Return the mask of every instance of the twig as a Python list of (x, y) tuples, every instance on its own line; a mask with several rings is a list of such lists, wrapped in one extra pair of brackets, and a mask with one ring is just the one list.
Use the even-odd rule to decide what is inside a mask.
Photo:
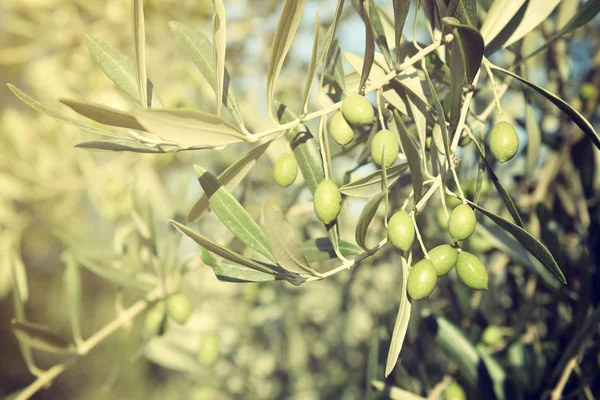
[(504, 121), (504, 116), (500, 101), (498, 94), (497, 88), (492, 70), (491, 70), (489, 61), (484, 56), (483, 60), (483, 64), (485, 68), (487, 74), (489, 78), (494, 97), (494, 102), (498, 111), (498, 116), (499, 114), (500, 121)]

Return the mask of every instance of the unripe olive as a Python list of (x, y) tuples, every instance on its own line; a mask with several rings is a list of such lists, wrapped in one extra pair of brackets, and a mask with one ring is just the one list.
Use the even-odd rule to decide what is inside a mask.
[(204, 366), (208, 368), (212, 367), (217, 363), (220, 358), (219, 339), (215, 333), (211, 332), (203, 335), (200, 341), (198, 349), (198, 361)]
[(147, 312), (145, 316), (143, 331), (143, 337), (147, 339), (155, 335), (160, 334), (164, 331), (164, 324), (166, 319), (166, 315), (165, 310), (163, 304), (157, 304), (150, 308)]
[(432, 262), (427, 259), (423, 259), (414, 265), (409, 272), (407, 284), (407, 290), (410, 297), (414, 300), (418, 300), (429, 296), (435, 287), (437, 280), (437, 274), (436, 269)]
[(298, 164), (294, 155), (290, 153), (286, 153), (279, 157), (275, 164), (274, 169), (274, 177), (278, 185), (285, 188), (291, 185), (296, 179), (298, 172)]
[(517, 133), (513, 126), (506, 122), (501, 122), (494, 127), (490, 133), (488, 142), (489, 144), (490, 150), (495, 159), (502, 163), (506, 162), (513, 158), (517, 152), (519, 147), (519, 138)]
[(390, 131), (386, 129), (383, 129), (376, 133), (371, 142), (371, 155), (374, 162), (378, 165), (382, 165), (384, 160), (382, 159), (384, 148), (385, 146), (385, 166), (388, 167), (392, 165), (396, 160), (399, 153), (398, 143), (394, 134)]
[(461, 137), (459, 141), (459, 146), (463, 147), (466, 146), (471, 143), (471, 137), (463, 130)]
[(326, 224), (333, 222), (337, 217), (341, 208), (341, 194), (336, 184), (330, 179), (324, 179), (318, 186), (314, 194), (314, 211), (319, 219)]
[[(473, 180), (468, 181), (464, 188), (465, 193), (469, 198), (473, 199), (476, 193), (477, 181), (476, 179), (471, 179)], [(483, 179), (482, 181), (480, 194), (483, 195), (488, 192), (489, 184), (487, 180), (488, 179)]]
[(482, 334), (480, 339), (484, 344), (488, 346), (492, 346), (497, 344), (501, 342), (501, 341), (505, 335), (505, 329), (495, 325), (488, 325)]
[(355, 134), (355, 130), (353, 126), (345, 119), (342, 112), (338, 111), (333, 116), (330, 122), (329, 130), (331, 135), (335, 142), (341, 145), (345, 145), (351, 142), (354, 138)]
[(580, 98), (584, 101), (590, 101), (596, 99), (598, 95), (598, 91), (596, 85), (590, 82), (584, 82), (580, 87), (579, 94)]
[(461, 204), (452, 210), (449, 217), (448, 226), (448, 230), (450, 235), (454, 241), (459, 241), (467, 239), (475, 231), (476, 225), (476, 217), (474, 211), (466, 204)]
[(456, 382), (452, 382), (446, 389), (444, 395), (444, 400), (467, 400), (467, 397), (465, 392), (461, 385)]
[(428, 252), (430, 259), (434, 265), (436, 269), (438, 276), (442, 276), (447, 274), (456, 264), (458, 255), (457, 249), (449, 244), (444, 244), (436, 247), (429, 251)]
[(472, 289), (480, 290), (488, 288), (488, 274), (483, 264), (479, 258), (469, 252), (463, 251), (458, 255), (457, 264), (457, 274), (463, 283)]
[(469, 251), (475, 254), (480, 254), (485, 253), (489, 251), (493, 248), (492, 244), (484, 237), (480, 234), (475, 233), (470, 237), (468, 238), (464, 246)]
[(405, 210), (400, 210), (393, 214), (388, 223), (388, 237), (393, 246), (401, 250), (406, 251), (410, 248), (414, 240), (415, 234), (414, 226), (411, 218)]
[(371, 124), (374, 119), (374, 111), (370, 102), (363, 96), (356, 94), (351, 94), (344, 99), (342, 105), (342, 112), (347, 121), (356, 126), (363, 126)]
[(182, 292), (178, 292), (170, 296), (167, 301), (167, 310), (169, 317), (179, 324), (183, 324), (187, 321), (191, 314), (192, 309), (192, 305), (191, 301), (187, 295)]
[(435, 214), (436, 220), (440, 228), (444, 229), (444, 230), (448, 228), (448, 221), (445, 214), (444, 210), (440, 207), (441, 208), (438, 208)]

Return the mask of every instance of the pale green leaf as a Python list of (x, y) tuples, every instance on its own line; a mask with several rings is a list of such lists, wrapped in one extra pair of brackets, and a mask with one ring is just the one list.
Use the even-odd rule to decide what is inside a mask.
[(19, 341), (24, 343), (32, 348), (43, 351), (58, 354), (75, 354), (76, 352), (75, 347), (45, 325), (38, 324), (25, 321), (18, 321), (13, 318), (11, 327), (16, 336)]
[[(136, 141), (123, 139), (125, 140), (90, 141), (77, 144), (74, 147), (107, 151), (126, 151), (140, 153), (155, 153), (159, 154), (167, 152), (167, 151), (161, 148), (145, 145)], [(179, 147), (174, 147), (172, 151), (176, 150)]]
[(217, 261), (214, 265), (210, 265), (214, 273), (218, 280), (226, 282), (240, 283), (257, 282), (267, 282), (279, 280), (282, 278), (273, 275), (258, 271), (230, 261)]
[(385, 191), (381, 191), (381, 192), (372, 197), (367, 203), (363, 209), (359, 217), (355, 233), (355, 240), (358, 245), (366, 251), (370, 251), (366, 244), (366, 236), (368, 229), (369, 225), (376, 213), (379, 205), (386, 195), (388, 193)]
[(307, 76), (304, 89), (303, 100), (301, 110), (301, 114), (306, 114), (309, 97), (310, 90), (316, 69), (316, 68), (320, 61), (323, 54), (319, 52), (319, 40), (320, 22), (318, 13), (317, 12), (316, 17), (314, 39), (313, 43), (311, 59), (309, 65)]
[(369, 0), (360, 1), (360, 13), (365, 25), (365, 46), (362, 69), (360, 72), (361, 78), (359, 85), (359, 94), (364, 92), (365, 85), (370, 74), (370, 71), (373, 65), (374, 60), (375, 44), (370, 13)]
[[(302, 244), (302, 251), (308, 262), (313, 262), (324, 261), (336, 258), (337, 256), (329, 238), (322, 237), (322, 238), (311, 239), (303, 243)], [(362, 254), (363, 250), (359, 247), (351, 243), (340, 240), (339, 243), (339, 251), (346, 257), (353, 257)]]
[(415, 394), (409, 391), (400, 388), (395, 386), (391, 386), (382, 381), (373, 380), (371, 383), (377, 390), (385, 393), (390, 400), (427, 400), (426, 398)]
[(69, 319), (74, 339), (76, 343), (82, 340), (80, 321), (81, 315), (81, 281), (79, 265), (71, 257), (67, 256), (65, 260), (64, 281), (65, 292), (66, 294), (67, 308)]
[[(345, 195), (355, 197), (370, 197), (382, 189), (382, 171), (379, 170), (364, 177), (349, 183), (340, 187), (340, 192)], [(408, 163), (402, 162), (386, 169), (388, 184), (388, 189), (392, 186), (408, 168)]]
[(272, 110), (276, 84), (284, 62), (296, 34), (300, 21), (306, 0), (285, 0), (274, 37), (268, 66), (267, 77), (267, 103), (269, 112), (272, 116)]
[(540, 127), (535, 117), (533, 108), (530, 102), (527, 102), (526, 106), (525, 121), (525, 126), (528, 138), (526, 151), (527, 161), (527, 166), (525, 169), (525, 174), (531, 179), (533, 176), (534, 171), (536, 171), (539, 162), (541, 147), (541, 134)]
[(402, 259), (402, 285), (400, 291), (400, 303), (393, 331), (387, 358), (385, 374), (386, 378), (392, 372), (399, 358), (407, 330), (411, 312), (411, 304), (408, 298), (407, 291), (407, 285), (409, 269), (406, 260)]
[(58, 100), (79, 114), (91, 119), (102, 124), (136, 130), (145, 130), (143, 126), (134, 118), (132, 114), (99, 104), (80, 102), (75, 100), (63, 99)]
[(507, 25), (527, 0), (495, 0), (492, 4), (484, 20), (480, 30), (481, 34), (484, 39), (486, 45), (490, 43)]
[(12, 274), (15, 284), (13, 289), (18, 291), (19, 298), (22, 303), (27, 303), (29, 298), (29, 292), (27, 276), (27, 272), (24, 263), (19, 253), (13, 250), (8, 251), (8, 256), (12, 258)]
[(145, 32), (144, 9), (144, 5), (143, 0), (133, 0), (133, 10), (132, 14), (133, 20), (133, 29), (135, 57), (136, 62), (137, 78), (139, 98), (143, 107), (149, 107), (147, 89), (147, 75), (146, 68), (145, 45)]
[(394, 64), (392, 59), (383, 24), (379, 9), (375, 1), (368, 1), (369, 9), (369, 13), (371, 25), (372, 31), (373, 29), (374, 40), (378, 47), (381, 51), (388, 67), (392, 68)]
[(221, 107), (223, 100), (223, 95), (225, 71), (226, 39), (226, 14), (224, 5), (222, 0), (213, 0), (215, 8), (215, 13), (213, 17), (212, 25), (214, 50), (215, 78), (216, 106), (217, 116), (221, 116)]

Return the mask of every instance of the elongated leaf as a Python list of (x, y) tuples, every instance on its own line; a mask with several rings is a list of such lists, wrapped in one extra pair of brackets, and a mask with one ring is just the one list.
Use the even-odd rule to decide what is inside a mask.
[(323, 55), (324, 63), (323, 72), (321, 76), (321, 82), (320, 87), (323, 87), (323, 81), (326, 76), (332, 77), (334, 81), (338, 84), (342, 91), (346, 91), (347, 89), (344, 77), (345, 75), (341, 57), (341, 50), (338, 42), (335, 38), (336, 29), (343, 10), (344, 0), (338, 0), (333, 23), (327, 31), (323, 38), (323, 46), (319, 45), (324, 51)]
[(26, 344), (32, 348), (56, 354), (74, 354), (76, 351), (73, 345), (68, 342), (58, 335), (45, 325), (38, 324), (25, 321), (19, 321), (12, 319), (12, 328), (18, 340)]
[(311, 58), (309, 66), (306, 80), (304, 89), (303, 100), (301, 110), (301, 114), (303, 114), (307, 111), (307, 107), (309, 96), (310, 90), (316, 69), (316, 68), (320, 61), (323, 54), (319, 52), (319, 40), (320, 22), (318, 12), (316, 15), (315, 29), (313, 45)]
[(481, 27), (480, 31), (486, 45), (492, 41), (508, 24), (510, 21), (524, 4), (528, 0), (495, 0), (488, 11)]
[(481, 65), (484, 53), (484, 42), (482, 37), (478, 30), (468, 25), (464, 25), (454, 18), (445, 17), (443, 20), (444, 24), (451, 26), (454, 33), (458, 40), (458, 45), (462, 61), (465, 68), (467, 85), (471, 85)]
[(94, 141), (79, 143), (75, 147), (88, 149), (92, 149), (108, 151), (127, 151), (139, 153), (165, 153), (166, 151), (160, 148), (157, 148), (142, 144), (136, 141), (130, 140), (112, 140), (108, 141)]
[(407, 159), (411, 174), (414, 192), (414, 198), (415, 202), (418, 202), (421, 196), (423, 184), (423, 175), (421, 159), (418, 151), (408, 134), (407, 129), (402, 120), (398, 112), (394, 110), (394, 116), (395, 126), (398, 131), (403, 152)]
[(359, 246), (367, 251), (370, 249), (366, 245), (365, 241), (369, 225), (376, 213), (379, 205), (386, 195), (386, 191), (381, 191), (381, 192), (372, 197), (367, 203), (363, 209), (359, 217), (355, 233), (355, 241)]
[(223, 96), (225, 69), (226, 41), (226, 14), (224, 5), (222, 0), (214, 0), (215, 9), (212, 24), (214, 51), (215, 77), (216, 106), (217, 116), (221, 116), (221, 106), (223, 102)]
[(475, 29), (479, 28), (478, 27), (477, 10), (477, 0), (452, 0), (449, 5), (447, 10), (446, 17), (455, 17), (461, 24), (470, 26)]
[(272, 115), (272, 108), (275, 91), (275, 87), (284, 62), (295, 36), (302, 14), (306, 0), (285, 0), (281, 14), (273, 40), (267, 74), (267, 101), (269, 113)]
[(562, 99), (543, 88), (525, 79), (514, 73), (499, 67), (492, 65), (492, 68), (495, 70), (511, 76), (517, 79), (546, 98), (559, 108), (564, 113), (583, 131), (597, 148), (600, 149), (600, 137), (588, 120)]
[[(179, 45), (199, 70), (209, 85), (216, 91), (216, 75), (213, 57), (214, 51), (213, 47), (206, 36), (199, 30), (177, 21), (171, 21), (169, 24), (171, 31)], [(241, 112), (233, 89), (228, 71), (224, 70), (222, 101), (240, 127), (244, 126)]]
[(380, 351), (380, 333), (379, 329), (374, 329), (371, 335), (371, 340), (367, 365), (366, 389), (365, 400), (376, 400), (378, 397), (370, 381), (377, 379), (380, 375), (380, 367), (379, 363)]
[(303, 277), (286, 271), (275, 265), (261, 263), (242, 256), (216, 243), (200, 234), (181, 224), (172, 220), (168, 221), (178, 230), (193, 240), (202, 247), (209, 251), (222, 257), (229, 261), (233, 262), (264, 273), (280, 277), (289, 281), (293, 284), (298, 285), (302, 284), (306, 280)]
[[(100, 66), (106, 75), (122, 90), (141, 105), (145, 105), (140, 98), (140, 92), (138, 88), (138, 82), (136, 68), (136, 62), (131, 58), (124, 55), (116, 49), (112, 47), (107, 43), (99, 39), (86, 35), (87, 44), (91, 54), (96, 63)], [(162, 103), (150, 80), (147, 83), (148, 90), (146, 93), (148, 94), (147, 105), (162, 107)]]
[(401, 41), (403, 30), (409, 10), (410, 6), (410, 0), (393, 0), (394, 18), (395, 33), (396, 55), (396, 63), (400, 64), (404, 56), (401, 51)]
[(370, 0), (362, 0), (360, 6), (361, 16), (363, 19), (365, 26), (365, 48), (362, 69), (360, 73), (361, 75), (361, 79), (359, 85), (359, 93), (363, 93), (367, 79), (370, 75), (370, 71), (373, 65), (374, 60), (375, 44), (369, 6)]
[(79, 266), (72, 258), (67, 256), (65, 261), (64, 282), (66, 296), (68, 315), (74, 339), (76, 343), (82, 340), (80, 323), (81, 311), (81, 280)]
[(539, 161), (541, 146), (541, 133), (539, 125), (535, 117), (533, 107), (528, 101), (526, 105), (525, 126), (528, 138), (527, 143), (527, 167), (525, 171), (526, 176), (531, 179), (534, 172), (537, 168)]
[(457, 364), (460, 373), (464, 380), (472, 389), (476, 389), (480, 398), (503, 400), (507, 398), (503, 388), (506, 379), (506, 375), (498, 363), (491, 356), (487, 356), (476, 348), (463, 334), (461, 330), (445, 318), (434, 315), (430, 315), (424, 318), (424, 325), (429, 332), (434, 335), (435, 342), (450, 359)]
[(408, 298), (407, 291), (408, 271), (408, 263), (402, 258), (402, 286), (400, 292), (400, 303), (393, 331), (386, 364), (385, 377), (389, 376), (396, 364), (401, 351), (407, 330), (411, 312), (411, 304)]
[(20, 300), (23, 304), (28, 302), (29, 296), (29, 290), (28, 285), (27, 274), (25, 266), (21, 257), (17, 252), (13, 250), (8, 250), (8, 257), (12, 257), (11, 264), (13, 280), (15, 284), (13, 290), (18, 291), (18, 295)]
[(379, 9), (377, 5), (374, 1), (368, 1), (370, 19), (374, 37), (375, 42), (381, 51), (388, 67), (393, 68), (394, 64), (392, 59), (383, 24)]
[[(329, 238), (321, 238), (311, 239), (302, 243), (302, 251), (308, 262), (313, 262), (324, 261), (336, 258), (337, 256)], [(361, 248), (351, 243), (340, 240), (339, 243), (339, 251), (346, 257), (351, 257), (360, 255), (363, 251)]]
[[(223, 185), (228, 192), (232, 192), (245, 177), (254, 166), (259, 158), (261, 157), (272, 142), (271, 140), (256, 147), (223, 171), (218, 177), (218, 179)], [(200, 219), (208, 213), (209, 209), (209, 203), (208, 198), (204, 192), (194, 205), (188, 214), (187, 219), (187, 223)]]
[(242, 265), (227, 261), (220, 261), (211, 266), (218, 280), (226, 282), (240, 283), (255, 282), (266, 282), (279, 280), (282, 278), (249, 268)]
[(194, 167), (198, 180), (208, 198), (209, 204), (217, 216), (230, 231), (245, 244), (271, 260), (276, 261), (269, 247), (269, 243), (264, 232), (256, 223), (234, 196), (229, 192), (215, 176), (198, 165), (194, 165)]
[[(518, 14), (520, 18), (518, 24), (514, 29), (511, 34), (502, 45), (502, 47), (507, 47), (519, 40), (534, 29), (549, 17), (559, 4), (561, 0), (529, 0), (525, 6), (525, 10), (521, 10)], [(522, 11), (522, 17), (520, 15)]]
[(162, 109), (158, 110), (142, 110), (138, 111), (134, 114), (136, 119), (149, 132), (153, 133), (163, 139), (174, 143), (184, 148), (200, 147), (207, 146), (219, 146), (239, 142), (247, 141), (247, 137), (242, 134), (239, 130), (216, 115), (210, 114), (195, 110), (175, 109)]
[(115, 138), (122, 138), (123, 136), (112, 132), (101, 129), (85, 124), (57, 111), (51, 109), (40, 103), (23, 92), (11, 84), (7, 84), (10, 90), (21, 100), (35, 110), (44, 114), (56, 120), (85, 130), (94, 133)]
[(101, 124), (131, 129), (145, 131), (144, 127), (134, 118), (132, 114), (99, 104), (88, 103), (65, 99), (58, 100), (76, 112)]
[(385, 392), (385, 396), (389, 396), (389, 399), (394, 400), (426, 400), (426, 398), (413, 393), (395, 386), (389, 386), (384, 382), (375, 380), (370, 382), (378, 391)]
[[(344, 185), (340, 188), (340, 192), (347, 196), (358, 197), (369, 197), (381, 190), (382, 172), (379, 170), (369, 175)], [(392, 186), (408, 168), (408, 163), (402, 162), (386, 169), (388, 184), (388, 189)]]
[(566, 284), (565, 278), (560, 268), (551, 253), (543, 244), (524, 229), (512, 223), (474, 203), (468, 202), (470, 204), (493, 221), (500, 227), (512, 235), (536, 258), (556, 277), (559, 282)]
[(270, 244), (277, 263), (287, 270), (298, 272), (307, 272), (312, 273), (310, 266), (302, 251), (301, 244), (296, 235), (295, 229), (285, 218), (282, 212), (271, 206), (267, 205), (263, 209), (265, 227)]
[(135, 49), (138, 91), (140, 100), (143, 107), (149, 107), (147, 92), (147, 75), (146, 68), (145, 45), (145, 32), (144, 9), (144, 5), (143, 0), (133, 0), (133, 33), (135, 45), (134, 49)]
[(93, 273), (106, 280), (114, 283), (120, 286), (134, 288), (146, 292), (151, 290), (152, 286), (137, 279), (132, 275), (123, 270), (117, 269), (107, 263), (97, 259), (93, 259), (78, 253), (76, 249), (69, 249), (69, 253), (72, 254), (75, 261)]

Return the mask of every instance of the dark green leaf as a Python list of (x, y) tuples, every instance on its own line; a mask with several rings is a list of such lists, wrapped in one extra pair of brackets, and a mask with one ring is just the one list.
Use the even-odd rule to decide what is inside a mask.
[(421, 196), (424, 178), (423, 177), (421, 158), (417, 149), (411, 138), (409, 137), (407, 129), (400, 115), (397, 111), (393, 111), (396, 130), (398, 131), (403, 152), (407, 159), (411, 174), (414, 193), (414, 199), (415, 203), (418, 202)]
[(265, 282), (278, 280), (282, 279), (274, 275), (255, 270), (239, 264), (228, 261), (217, 261), (214, 265), (210, 265), (218, 280), (226, 282), (242, 283), (253, 282)]
[[(340, 192), (347, 196), (360, 197), (369, 197), (381, 190), (382, 186), (381, 182), (382, 180), (382, 171), (379, 170), (369, 175), (344, 185), (340, 188)], [(405, 172), (408, 167), (408, 163), (403, 162), (386, 169), (388, 184), (389, 189), (400, 177), (403, 172)]]
[(136, 120), (132, 114), (99, 104), (88, 103), (65, 99), (60, 99), (61, 102), (69, 107), (79, 114), (91, 119), (102, 124), (107, 125), (131, 129), (145, 131), (144, 127)]
[(477, 0), (452, 0), (448, 7), (446, 17), (456, 17), (461, 24), (470, 26), (476, 29), (478, 28), (477, 9)]
[(386, 37), (385, 32), (377, 4), (373, 1), (369, 1), (369, 13), (371, 22), (371, 26), (373, 30), (374, 40), (377, 45), (381, 51), (389, 68), (393, 68), (394, 64), (392, 60), (390, 50), (387, 41)]
[(442, 19), (444, 23), (452, 28), (453, 33), (457, 36), (457, 42), (463, 64), (465, 68), (466, 78), (467, 85), (471, 85), (481, 65), (484, 52), (484, 41), (479, 31), (471, 26), (462, 24), (455, 18), (446, 17)]
[[(373, 31), (370, 13), (370, 7), (368, 6), (369, 0), (363, 0), (360, 5), (361, 9), (361, 16), (363, 19), (365, 26), (365, 46), (364, 59), (361, 74), (361, 79), (359, 85), (358, 93), (363, 93), (365, 85), (374, 61), (375, 42), (374, 40)], [(367, 6), (364, 6), (366, 2)]]
[(408, 298), (407, 291), (408, 271), (408, 263), (402, 258), (402, 286), (400, 290), (400, 303), (393, 331), (386, 364), (385, 376), (387, 377), (393, 370), (399, 358), (409, 323), (411, 312), (411, 304)]
[(409, 10), (410, 6), (410, 0), (393, 0), (394, 18), (395, 32), (396, 54), (396, 63), (400, 64), (404, 55), (400, 50), (402, 48), (400, 47), (403, 30)]
[(25, 321), (19, 321), (12, 319), (12, 329), (19, 341), (24, 343), (32, 348), (47, 352), (58, 354), (75, 354), (76, 350), (73, 345), (68, 342), (58, 335), (45, 325), (37, 324)]
[[(324, 238), (311, 239), (303, 243), (302, 244), (302, 251), (308, 262), (313, 262), (324, 261), (336, 258), (337, 256), (329, 238), (322, 237)], [(360, 247), (348, 242), (340, 240), (339, 243), (339, 252), (346, 257), (352, 257), (360, 255), (363, 251)]]
[(355, 240), (358, 245), (367, 251), (370, 249), (366, 245), (365, 241), (368, 228), (369, 225), (375, 215), (379, 205), (383, 199), (386, 195), (386, 191), (382, 191), (371, 198), (367, 203), (363, 209), (359, 217), (355, 233)]

